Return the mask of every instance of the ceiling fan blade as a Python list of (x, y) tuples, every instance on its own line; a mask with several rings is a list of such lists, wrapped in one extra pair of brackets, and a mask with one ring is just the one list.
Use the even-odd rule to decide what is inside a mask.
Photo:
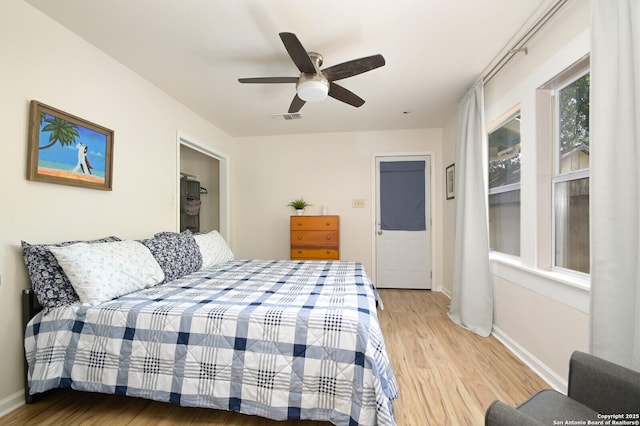
[(302, 107), (304, 106), (305, 102), (305, 101), (298, 97), (297, 93), (293, 99), (289, 108), (288, 113), (294, 113), (299, 112)]
[(259, 78), (240, 78), (237, 80), (241, 83), (297, 83), (299, 79), (298, 77), (261, 77)]
[(316, 71), (314, 65), (307, 52), (295, 34), (286, 32), (281, 32), (279, 35), (293, 62), (302, 73), (315, 73)]
[(328, 95), (336, 99), (353, 106), (358, 107), (362, 106), (365, 102), (364, 100), (347, 89), (332, 82), (330, 84)]
[(343, 79), (363, 73), (385, 65), (385, 60), (382, 55), (378, 54), (367, 57), (356, 59), (332, 66), (322, 70), (323, 74), (331, 81)]

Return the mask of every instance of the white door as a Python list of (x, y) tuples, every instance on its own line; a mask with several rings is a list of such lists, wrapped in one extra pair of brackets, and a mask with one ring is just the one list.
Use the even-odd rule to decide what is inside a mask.
[(430, 175), (430, 156), (392, 156), (376, 158), (376, 287), (383, 288), (431, 289), (431, 264)]

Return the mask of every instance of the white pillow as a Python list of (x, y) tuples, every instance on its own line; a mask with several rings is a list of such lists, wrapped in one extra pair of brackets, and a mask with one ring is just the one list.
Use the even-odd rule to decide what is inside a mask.
[(164, 273), (148, 248), (136, 241), (128, 240), (96, 244), (79, 243), (61, 247), (49, 247), (78, 295), (81, 302), (94, 305), (137, 290), (153, 286), (164, 280)]
[(205, 234), (196, 234), (194, 237), (200, 249), (202, 257), (202, 265), (201, 269), (207, 268), (215, 265), (219, 263), (227, 262), (233, 260), (234, 256), (230, 249), (221, 235), (215, 230)]

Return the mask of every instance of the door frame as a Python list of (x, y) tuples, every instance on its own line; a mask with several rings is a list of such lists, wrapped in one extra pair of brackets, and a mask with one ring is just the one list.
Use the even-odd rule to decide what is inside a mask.
[(177, 151), (176, 194), (176, 228), (179, 232), (180, 226), (180, 176), (181, 160), (180, 147), (184, 146), (192, 149), (219, 161), (219, 201), (220, 209), (219, 213), (220, 229), (220, 233), (228, 244), (231, 245), (230, 225), (229, 184), (230, 186), (229, 171), (229, 160), (227, 156), (196, 140), (179, 131), (178, 130), (176, 147)]
[(372, 154), (372, 191), (371, 228), (372, 271), (370, 273), (372, 281), (376, 284), (377, 272), (377, 245), (376, 241), (377, 229), (376, 214), (378, 207), (378, 200), (376, 184), (377, 174), (376, 162), (379, 157), (409, 157), (428, 156), (430, 161), (430, 186), (429, 190), (430, 194), (430, 205), (428, 210), (429, 218), (429, 222), (428, 226), (431, 226), (430, 251), (430, 261), (432, 274), (431, 281), (432, 284), (431, 291), (439, 291), (440, 287), (437, 277), (439, 276), (439, 269), (434, 261), (436, 245), (435, 242), (440, 232), (436, 232), (434, 224), (439, 222), (435, 220), (435, 202), (436, 184), (435, 161), (435, 153), (432, 151), (412, 151), (410, 152), (377, 152)]

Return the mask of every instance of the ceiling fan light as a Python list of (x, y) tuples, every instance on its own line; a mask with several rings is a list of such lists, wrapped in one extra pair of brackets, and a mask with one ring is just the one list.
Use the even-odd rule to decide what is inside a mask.
[(320, 80), (309, 80), (300, 82), (297, 86), (297, 93), (298, 97), (306, 102), (318, 102), (323, 100), (327, 97), (329, 89), (329, 85), (325, 82)]

